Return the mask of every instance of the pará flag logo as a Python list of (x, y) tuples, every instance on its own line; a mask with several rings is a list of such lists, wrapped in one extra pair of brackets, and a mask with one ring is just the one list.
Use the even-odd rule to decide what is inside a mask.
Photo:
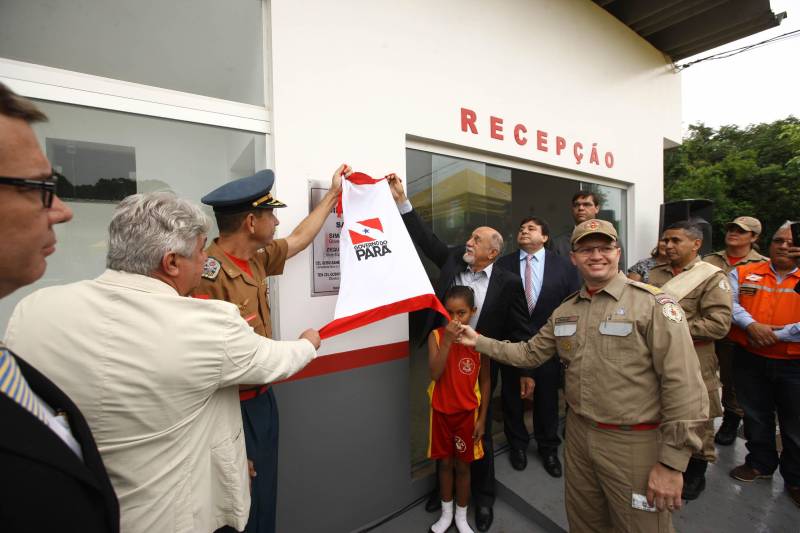
[(377, 257), (382, 257), (388, 254), (392, 253), (388, 245), (388, 241), (384, 237), (383, 227), (379, 218), (372, 218), (355, 222), (348, 230), (350, 234), (350, 238), (358, 261), (366, 260)]
[(376, 241), (381, 239), (383, 235), (383, 227), (379, 218), (371, 218), (364, 220), (355, 222), (352, 228), (348, 229), (353, 245)]
[(341, 210), (344, 230), (341, 235), (340, 250), (340, 288), (333, 321), (319, 330), (321, 338), (328, 338), (394, 315), (430, 307), (449, 318), (447, 312), (436, 297), (397, 208), (385, 179), (374, 179), (362, 173), (354, 173), (344, 180), (341, 201)]

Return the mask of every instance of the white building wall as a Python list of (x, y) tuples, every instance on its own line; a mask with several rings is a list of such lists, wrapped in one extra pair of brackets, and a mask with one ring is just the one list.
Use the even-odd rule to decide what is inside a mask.
[[(658, 207), (662, 200), (662, 162), (665, 139), (680, 140), (680, 79), (660, 52), (589, 0), (339, 0), (270, 1), (271, 63), (267, 71), (272, 83), (272, 125), (277, 197), (290, 205), (280, 213), (284, 236), (307, 214), (309, 179), (328, 181), (333, 170), (343, 161), (373, 176), (404, 172), (406, 143), (427, 143), (452, 155), (628, 188), (628, 257), (633, 261), (647, 254), (657, 239)], [(280, 531), (349, 531), (394, 512), (429, 490), (432, 479), (411, 480), (410, 454), (409, 392), (409, 361), (401, 359), (276, 386), (281, 413), (278, 525)], [(324, 326), (333, 316), (336, 297), (310, 297), (310, 253), (308, 249), (289, 262), (276, 292), (280, 336), (294, 339), (304, 328)], [(322, 353), (331, 354), (405, 341), (409, 333), (405, 314), (323, 342)], [(461, 107), (476, 111), (478, 134), (461, 131)], [(504, 119), (504, 141), (490, 137), (489, 115)], [(527, 126), (527, 145), (517, 145), (512, 134), (516, 123)], [(548, 152), (536, 148), (536, 129), (548, 132)], [(586, 155), (579, 165), (571, 154), (575, 142), (582, 142)], [(599, 166), (589, 163), (592, 142), (601, 150)], [(557, 135), (570, 144), (563, 154), (554, 153)], [(604, 165), (604, 152), (613, 152), (613, 168)]]
[[(280, 199), (303, 209), (287, 209), (281, 220), (286, 228), (293, 228), (307, 212), (307, 179), (326, 179), (341, 161), (377, 177), (393, 171), (403, 174), (407, 135), (459, 146), (476, 154), (488, 152), (514, 166), (514, 161), (531, 162), (569, 171), (573, 177), (628, 186), (629, 260), (645, 257), (657, 239), (658, 206), (662, 201), (662, 164), (664, 139), (680, 140), (680, 79), (662, 54), (590, 0), (508, 0), (493, 2), (474, 0), (408, 0), (401, 2), (358, 0), (286, 2), (275, 0), (271, 6), (274, 153)], [(310, 299), (308, 250), (280, 280), (280, 331), (284, 339), (294, 337), (307, 326), (324, 324), (332, 317), (335, 297)], [(405, 339), (405, 318), (398, 318), (327, 341), (322, 349), (328, 354)], [(478, 135), (461, 131), (461, 107), (476, 111)], [(504, 141), (490, 137), (490, 116), (503, 118)], [(514, 141), (514, 125), (519, 122), (527, 128), (527, 145), (521, 146)], [(536, 149), (536, 129), (548, 133), (548, 153)], [(574, 142), (583, 144), (584, 159), (578, 165), (573, 154)], [(597, 143), (600, 165), (589, 163), (592, 143)], [(565, 138), (566, 147), (559, 156), (555, 154), (556, 135)], [(604, 152), (613, 152), (613, 168), (606, 168)]]

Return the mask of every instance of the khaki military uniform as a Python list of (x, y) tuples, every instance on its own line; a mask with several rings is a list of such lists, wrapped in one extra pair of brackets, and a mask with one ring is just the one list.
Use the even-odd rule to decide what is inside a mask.
[[(719, 365), (714, 348), (713, 341), (724, 338), (730, 329), (732, 314), (732, 293), (727, 277), (723, 271), (717, 271), (682, 298), (679, 302), (686, 316), (691, 335), (709, 397), (709, 416), (703, 436), (703, 451), (693, 456), (712, 463), (717, 458), (714, 443), (714, 426), (713, 419), (723, 415), (719, 392), (721, 385), (718, 377)], [(651, 284), (660, 287), (675, 277), (671, 265), (658, 265), (651, 270), (649, 279)], [(698, 256), (683, 269), (689, 271), (702, 260)]]
[[(719, 371), (722, 390), (722, 405), (725, 411), (736, 413), (740, 418), (745, 415), (736, 398), (732, 366), (735, 343), (726, 338), (715, 341), (715, 349), (719, 363)], [(749, 253), (733, 265), (729, 264), (725, 250), (714, 252), (703, 257), (703, 260), (720, 268), (728, 275), (733, 269), (745, 264), (756, 262), (761, 262), (769, 260), (751, 248)]]
[[(269, 297), (268, 276), (282, 274), (288, 254), (288, 242), (284, 239), (277, 239), (256, 253), (248, 262), (252, 277), (245, 273), (228, 257), (215, 240), (207, 249), (208, 258), (204, 266), (201, 283), (193, 293), (195, 297), (225, 300), (238, 306), (241, 315), (257, 334), (272, 338), (272, 328)], [(274, 391), (270, 388), (261, 387), (239, 393), (247, 456), (253, 463), (258, 476), (251, 479), (251, 508), (246, 530), (251, 533), (275, 533), (276, 519), (279, 413)]]
[(569, 408), (566, 442), (566, 507), (571, 531), (672, 531), (670, 512), (655, 513), (633, 508), (634, 495), (646, 495), (649, 473), (656, 461), (684, 472), (692, 452), (702, 449), (702, 431), (708, 416), (708, 398), (683, 311), (674, 300), (654, 287), (631, 281), (620, 272), (607, 286), (591, 296), (585, 287), (565, 300), (535, 337), (524, 343), (507, 343), (479, 336), (475, 349), (499, 361), (521, 367), (537, 367), (558, 353), (565, 367), (565, 393)]
[(258, 251), (254, 257), (250, 259), (249, 264), (253, 277), (248, 276), (232, 261), (218, 245), (216, 239), (206, 250), (208, 256), (200, 284), (193, 292), (194, 297), (224, 300), (236, 304), (239, 308), (241, 315), (256, 333), (272, 339), (272, 329), (269, 300), (268, 276), (282, 274), (288, 253), (288, 245), (286, 239), (276, 239), (266, 247)]

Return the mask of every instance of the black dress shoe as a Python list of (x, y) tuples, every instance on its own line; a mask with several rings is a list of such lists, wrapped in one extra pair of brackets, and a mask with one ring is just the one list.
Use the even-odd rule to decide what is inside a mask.
[(438, 490), (435, 490), (430, 493), (425, 505), (425, 510), (428, 512), (433, 512), (437, 511), (441, 509), (441, 498)]
[(685, 478), (682, 495), (682, 499), (689, 501), (697, 499), (701, 493), (705, 488), (706, 484), (705, 475), (701, 476), (694, 476)]
[(723, 417), (723, 421), (713, 440), (718, 444), (723, 445), (732, 445), (736, 438), (738, 429), (741, 419), (739, 416), (732, 412), (726, 411)]
[(511, 448), (509, 452), (509, 459), (512, 466), (515, 470), (521, 471), (525, 469), (527, 465), (527, 457), (526, 450), (520, 449)]
[(542, 463), (545, 469), (549, 475), (555, 478), (559, 478), (563, 476), (562, 466), (556, 452), (548, 453), (549, 454), (542, 455)]
[(482, 506), (476, 505), (475, 512), (475, 518), (476, 528), (481, 532), (486, 532), (490, 527), (493, 521), (493, 511), (492, 507)]

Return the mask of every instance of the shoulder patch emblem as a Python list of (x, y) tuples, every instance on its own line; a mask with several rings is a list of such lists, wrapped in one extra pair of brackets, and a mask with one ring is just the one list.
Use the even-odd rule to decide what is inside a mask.
[(204, 264), (203, 268), (202, 277), (211, 280), (215, 280), (218, 276), (221, 269), (221, 263), (216, 258), (209, 256)]
[(727, 279), (722, 278), (719, 282), (718, 287), (726, 292), (730, 292), (731, 291), (731, 287)]
[(683, 321), (684, 315), (681, 307), (674, 303), (667, 303), (662, 306), (662, 314), (668, 319), (674, 322), (679, 323)]
[(661, 305), (667, 304), (669, 303), (674, 304), (676, 303), (673, 297), (666, 293), (661, 293), (657, 295), (656, 295), (655, 299), (658, 304)]

